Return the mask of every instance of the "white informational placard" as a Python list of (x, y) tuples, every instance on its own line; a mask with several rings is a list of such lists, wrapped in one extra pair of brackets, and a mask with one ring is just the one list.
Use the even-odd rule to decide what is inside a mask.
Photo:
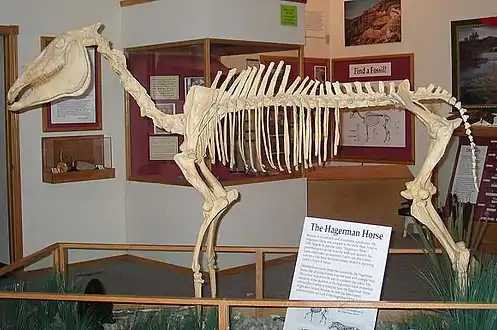
[(178, 153), (179, 149), (178, 148), (178, 136), (165, 136), (157, 135), (155, 136), (149, 136), (149, 160), (153, 161), (166, 160), (174, 160), (174, 156)]
[(150, 95), (152, 99), (157, 100), (179, 100), (179, 76), (171, 75), (173, 76), (150, 76)]
[[(392, 228), (390, 227), (352, 222), (306, 217), (304, 223), (289, 300), (379, 301), (382, 287)], [(374, 330), (377, 316), (377, 309), (362, 309), (288, 308), (286, 316), (284, 330), (346, 329), (361, 330)]]
[(357, 64), (353, 64), (349, 65), (349, 77), (352, 78), (376, 77), (390, 77), (392, 74), (392, 66), (391, 62), (386, 62), (382, 63), (375, 63)]
[[(461, 145), (459, 156), (457, 162), (455, 175), (451, 193), (457, 195), (459, 201), (466, 203), (469, 202), (473, 204), (476, 204), (478, 196), (478, 192), (475, 187), (472, 168), (473, 158), (470, 145)], [(485, 162), (487, 156), (488, 146), (476, 146), (475, 151), (477, 170), (478, 186), (480, 186)]]

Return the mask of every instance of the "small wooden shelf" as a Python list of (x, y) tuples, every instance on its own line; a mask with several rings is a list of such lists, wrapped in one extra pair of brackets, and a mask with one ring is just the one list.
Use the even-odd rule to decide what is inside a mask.
[(137, 5), (150, 2), (157, 1), (155, 0), (120, 0), (120, 7), (125, 7), (130, 6)]
[[(478, 137), (497, 137), (497, 126), (493, 127), (485, 126), (472, 126), (471, 128), (472, 134), (473, 136)], [(466, 134), (465, 130), (463, 126), (461, 126), (454, 130), (454, 135), (457, 136), (466, 136)]]
[(43, 182), (55, 184), (85, 181), (106, 179), (115, 178), (115, 168), (106, 168), (102, 170), (73, 171), (62, 173), (53, 173), (45, 172), (43, 176)]
[(54, 184), (97, 180), (115, 178), (115, 170), (112, 164), (112, 152), (111, 139), (102, 135), (82, 135), (78, 136), (42, 137), (42, 153), (43, 157), (42, 166), (42, 182)]

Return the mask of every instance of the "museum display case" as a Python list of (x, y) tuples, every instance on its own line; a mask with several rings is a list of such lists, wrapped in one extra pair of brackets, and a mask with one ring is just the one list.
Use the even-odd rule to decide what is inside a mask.
[(112, 178), (116, 177), (112, 161), (112, 147), (111, 138), (103, 135), (84, 135), (82, 136), (42, 137), (42, 174), (43, 182), (54, 184), (81, 181), (87, 181)]
[[(304, 67), (303, 46), (299, 45), (219, 39), (201, 39), (195, 40), (130, 48), (125, 51), (128, 63), (128, 69), (147, 90), (159, 110), (169, 114), (181, 114), (189, 88), (195, 85), (210, 86), (219, 70), (223, 73), (218, 84), (222, 84), (229, 70), (236, 67), (238, 73), (249, 66), (258, 65), (264, 56), (272, 56), (292, 58), (292, 79), (301, 74)], [(126, 98), (127, 118), (127, 146), (128, 180), (179, 185), (189, 185), (173, 158), (183, 141), (183, 136), (171, 133), (154, 126), (153, 121), (142, 119), (137, 103), (128, 94)], [(217, 158), (215, 162), (209, 161), (211, 169), (217, 178), (225, 185), (277, 180), (299, 177), (303, 175), (300, 169), (291, 173), (270, 169), (266, 172), (246, 170), (239, 152), (235, 156), (237, 160), (237, 166), (231, 168), (222, 164)], [(282, 139), (283, 129), (279, 130), (278, 137), (274, 129), (276, 121), (279, 126), (282, 121), (283, 111), (277, 120), (271, 110), (267, 119), (271, 129), (269, 142), (274, 146), (277, 138)], [(246, 115), (243, 129), (247, 133), (244, 139), (245, 150), (255, 150), (254, 139), (248, 139), (250, 124)], [(238, 151), (238, 143), (242, 140), (237, 140), (235, 148)]]

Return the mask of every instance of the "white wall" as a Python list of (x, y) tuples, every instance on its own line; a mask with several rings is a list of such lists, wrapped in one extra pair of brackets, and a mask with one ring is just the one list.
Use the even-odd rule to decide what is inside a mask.
[[(241, 198), (226, 214), (220, 222), (217, 245), (266, 246), (298, 246), (303, 220), (307, 213), (307, 185), (305, 179), (294, 179), (274, 182), (251, 184), (231, 187), (239, 190)], [(128, 182), (126, 192), (126, 226), (128, 243), (193, 245), (202, 220), (202, 199), (200, 193), (190, 187), (178, 187), (156, 184)], [(137, 253), (137, 255), (153, 257), (178, 265), (191, 266), (191, 254), (177, 254)], [(221, 269), (255, 262), (253, 256), (242, 255), (230, 256), (222, 254), (217, 260)]]
[(299, 7), (299, 27), (280, 26), (280, 4), (286, 3), (279, 0), (211, 0), (207, 1), (191, 0), (172, 1), (168, 0), (159, 0), (137, 6), (124, 7), (122, 11), (123, 29), (123, 43), (125, 47), (149, 45), (168, 42), (189, 40), (203, 38), (216, 38), (287, 43), (292, 44), (304, 44), (304, 32), (301, 27), (304, 16), (304, 5), (295, 3), (288, 3)]
[[(329, 58), (331, 57), (330, 38), (330, 27), (335, 23), (330, 20), (331, 10), (331, 3), (329, 0), (325, 1), (321, 0), (308, 0), (305, 9), (306, 13), (311, 13), (312, 15), (321, 14), (323, 21), (323, 31), (317, 31), (315, 27), (306, 32), (306, 42), (304, 52), (305, 57)], [(306, 25), (315, 26), (315, 22), (307, 22), (307, 19), (314, 20), (316, 16), (306, 16)]]
[[(495, 0), (456, 1), (450, 0), (428, 0), (402, 1), (402, 43), (344, 47), (344, 25), (343, 21), (344, 9), (344, 0), (331, 0), (331, 54), (333, 58), (400, 53), (414, 53), (414, 77), (416, 86), (423, 86), (433, 83), (451, 91), (451, 57), (450, 34), (450, 21), (457, 20), (493, 16), (497, 15), (497, 6)], [(410, 168), (415, 175), (419, 170), (428, 152), (429, 138), (423, 125), (417, 120), (415, 145), (416, 151), (416, 164)], [(455, 148), (447, 149), (447, 159), (440, 169), (439, 184), (441, 200), (444, 200), (453, 163)], [(444, 114), (449, 111), (449, 107), (443, 107)]]
[[(9, 230), (8, 207), (7, 167), (7, 156), (6, 152), (0, 152), (0, 262), (10, 264), (10, 247)], [(4, 69), (4, 65), (5, 61), (4, 57), (3, 36), (0, 36), (0, 150), (5, 150), (6, 145), (5, 114), (5, 110), (4, 106), (5, 102)]]
[[(124, 147), (124, 117), (123, 94), (116, 75), (112, 72), (107, 63), (103, 61), (103, 133), (107, 136), (111, 136), (113, 141), (113, 156), (117, 178), (112, 180), (63, 184), (54, 185), (42, 183), (41, 172), (41, 137), (54, 134), (41, 134), (41, 111), (37, 109), (23, 113), (20, 117), (23, 228), (24, 250), (25, 256), (57, 241), (106, 242), (125, 242), (124, 185), (125, 178)], [(49, 0), (40, 2), (25, 0), (8, 1), (1, 0), (0, 25), (18, 25), (20, 29), (19, 42), (19, 69), (40, 52), (40, 35), (55, 35), (67, 30), (92, 24), (99, 21), (106, 25), (105, 36), (113, 41), (116, 47), (120, 47), (121, 33), (121, 15), (118, 1), (87, 0), (83, 1), (69, 0), (65, 1)], [(90, 134), (96, 132), (84, 132)]]

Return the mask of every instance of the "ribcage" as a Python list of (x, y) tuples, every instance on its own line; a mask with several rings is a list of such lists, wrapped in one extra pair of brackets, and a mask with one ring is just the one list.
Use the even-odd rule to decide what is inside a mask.
[(332, 144), (329, 143), (330, 130), (329, 119), (331, 118), (329, 109), (281, 106), (259, 106), (228, 113), (211, 119), (209, 132), (208, 141), (199, 151), (207, 150), (212, 162), (216, 160), (233, 169), (256, 172), (265, 172), (269, 169), (292, 172), (302, 165), (306, 168), (311, 166), (315, 163), (322, 164), (331, 153)]

